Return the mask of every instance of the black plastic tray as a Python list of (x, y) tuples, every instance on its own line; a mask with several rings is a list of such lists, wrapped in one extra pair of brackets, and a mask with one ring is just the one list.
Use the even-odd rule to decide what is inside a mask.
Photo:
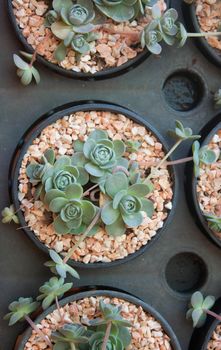
[[(24, 133), (35, 120), (46, 112), (58, 106), (75, 100), (90, 99), (102, 99), (125, 106), (135, 111), (151, 124), (172, 144), (167, 135), (167, 130), (173, 128), (175, 119), (179, 119), (185, 124), (193, 128), (196, 134), (217, 112), (213, 110), (212, 95), (220, 86), (220, 70), (206, 59), (190, 39), (184, 49), (165, 47), (161, 59), (151, 56), (140, 66), (120, 77), (105, 81), (85, 82), (68, 79), (39, 66), (42, 74), (42, 83), (38, 86), (22, 87), (16, 77), (11, 55), (21, 48), (8, 19), (5, 1), (0, 0), (1, 9), (0, 14), (1, 45), (0, 64), (0, 104), (1, 108), (0, 121), (1, 168), (0, 177), (0, 209), (6, 206), (9, 200), (7, 183), (9, 163), (16, 146)], [(191, 286), (196, 281), (198, 286), (203, 285), (203, 293), (214, 294), (217, 298), (220, 294), (220, 265), (221, 261), (220, 250), (203, 234), (195, 223), (187, 204), (184, 187), (184, 166), (178, 165), (179, 184), (178, 203), (175, 209), (175, 217), (158, 241), (141, 256), (126, 264), (94, 272), (80, 269), (81, 281), (74, 281), (75, 286), (100, 284), (117, 287), (133, 294), (150, 304), (168, 320), (180, 340), (183, 350), (187, 350), (188, 344), (192, 331), (191, 323), (186, 321), (185, 314)], [(17, 335), (26, 326), (22, 324), (9, 328), (2, 317), (7, 311), (8, 304), (20, 296), (36, 296), (40, 285), (49, 278), (50, 272), (43, 266), (46, 256), (27, 238), (23, 232), (12, 225), (1, 225), (0, 236), (0, 268), (1, 274), (0, 303), (1, 307), (0, 322), (0, 350), (11, 350)], [(201, 77), (203, 95), (201, 101), (193, 111), (177, 112), (170, 108), (165, 101), (162, 88), (167, 77), (180, 69), (195, 73)], [(181, 146), (173, 158), (187, 156), (191, 144), (187, 142)], [(168, 280), (174, 282), (177, 289), (185, 289), (185, 293), (177, 293), (168, 286), (165, 275), (166, 266)], [(172, 4), (180, 10), (181, 1), (174, 0)], [(179, 256), (186, 251), (197, 255), (185, 255)], [(185, 275), (183, 283), (177, 277)], [(177, 257), (168, 265), (168, 261), (175, 256)], [(194, 271), (193, 266), (199, 266)]]

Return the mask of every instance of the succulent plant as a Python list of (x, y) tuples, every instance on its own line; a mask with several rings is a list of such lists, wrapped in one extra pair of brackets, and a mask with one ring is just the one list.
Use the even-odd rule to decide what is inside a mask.
[[(17, 68), (17, 75), (20, 79), (21, 83), (25, 86), (29, 85), (32, 81), (34, 77), (34, 79), (37, 85), (38, 84), (40, 83), (40, 75), (38, 71), (33, 65), (32, 63), (28, 63), (19, 56), (16, 54), (14, 54), (13, 57), (14, 63)], [(33, 56), (31, 55), (27, 54), (25, 55), (31, 58)]]
[(16, 301), (12, 302), (9, 306), (10, 313), (9, 311), (9, 313), (5, 315), (4, 319), (7, 320), (9, 320), (9, 326), (11, 326), (18, 322), (18, 321), (22, 321), (26, 318), (25, 317), (29, 315), (33, 312), (38, 308), (39, 304), (38, 302), (33, 301), (33, 298), (25, 298), (21, 297)]
[(45, 265), (45, 266), (49, 267), (52, 272), (53, 273), (58, 275), (63, 278), (66, 278), (68, 272), (72, 277), (80, 279), (79, 275), (75, 269), (70, 266), (65, 262), (62, 259), (58, 253), (53, 250), (49, 250), (49, 254), (52, 260), (46, 262)]
[[(53, 350), (81, 350), (85, 349), (85, 347), (80, 346), (88, 344), (89, 336), (91, 333), (86, 330), (88, 329), (80, 324), (66, 324), (61, 328), (60, 328), (52, 333), (51, 338), (55, 345), (53, 346)], [(90, 350), (89, 349), (89, 347), (86, 347), (86, 349)]]
[(78, 184), (84, 185), (89, 181), (89, 177), (87, 173), (84, 169), (83, 167), (76, 167), (71, 164), (71, 158), (67, 156), (64, 155), (59, 157), (51, 168), (50, 171), (46, 172), (42, 178), (42, 182), (43, 182), (45, 187), (45, 191), (47, 192), (52, 189), (56, 189), (61, 191), (65, 191), (67, 187), (68, 186), (75, 183), (80, 183)]
[[(89, 340), (90, 348), (90, 350), (102, 350), (103, 340), (104, 342), (105, 333), (103, 332), (99, 332), (99, 331), (95, 333), (94, 333)], [(118, 336), (114, 334), (110, 334), (106, 344), (106, 350), (124, 350), (125, 348), (121, 340)]]
[(144, 29), (141, 36), (141, 43), (142, 47), (146, 46), (149, 51), (154, 54), (161, 54), (162, 48), (159, 43), (163, 40), (169, 45), (173, 45), (176, 40), (176, 36), (178, 29), (176, 22), (178, 18), (178, 14), (176, 10), (172, 8), (168, 10), (163, 14), (161, 14), (161, 11), (157, 4), (152, 7), (152, 15), (153, 19)]
[(193, 327), (200, 327), (205, 323), (207, 315), (208, 310), (210, 310), (214, 304), (216, 299), (212, 296), (207, 296), (204, 300), (204, 298), (201, 292), (197, 291), (192, 295), (190, 305), (190, 309), (188, 310), (186, 315), (187, 319), (192, 319), (193, 323)]
[(50, 27), (53, 33), (57, 38), (61, 40), (60, 44), (55, 52), (55, 57), (58, 61), (62, 61), (66, 57), (67, 48), (70, 47), (79, 54), (83, 54), (89, 51), (90, 47), (89, 42), (94, 40), (98, 38), (98, 33), (92, 33), (96, 25), (92, 24), (97, 22), (97, 17), (91, 0), (79, 0), (75, 3), (72, 2), (72, 0), (53, 0), (53, 10), (49, 11), (46, 17), (46, 25), (51, 25)]
[(218, 89), (214, 95), (214, 98), (215, 108), (221, 108), (221, 89)]
[(178, 48), (180, 48), (184, 46), (187, 40), (189, 35), (188, 34), (183, 24), (179, 22), (177, 25), (178, 26), (178, 30), (176, 35), (176, 39)]
[(205, 165), (211, 164), (215, 162), (217, 158), (217, 154), (212, 150), (207, 147), (209, 146), (206, 146), (200, 147), (200, 143), (197, 141), (195, 141), (192, 146), (193, 155), (194, 169), (194, 173), (195, 177), (198, 177), (200, 173), (200, 164), (207, 164)]
[(221, 217), (217, 217), (216, 215), (210, 214), (204, 214), (204, 216), (205, 216), (212, 231), (219, 233), (221, 232)]
[(41, 159), (41, 163), (35, 162), (30, 163), (27, 167), (26, 173), (30, 180), (33, 185), (38, 185), (35, 192), (35, 198), (37, 198), (42, 194), (43, 189), (45, 193), (52, 189), (57, 189), (64, 192), (67, 186), (78, 182), (82, 185), (85, 185), (89, 181), (89, 176), (82, 166), (77, 168), (71, 164), (71, 158), (67, 156), (61, 156), (55, 161), (55, 155), (53, 149), (47, 149)]
[(1, 213), (2, 217), (2, 223), (4, 224), (13, 222), (17, 224), (19, 223), (19, 221), (15, 211), (14, 205), (10, 205), (10, 207), (5, 207), (2, 211)]
[(31, 162), (27, 167), (26, 170), (26, 174), (29, 178), (30, 183), (32, 183), (34, 187), (35, 186), (36, 186), (34, 194), (34, 198), (37, 199), (42, 195), (43, 197), (45, 195), (43, 180), (45, 174), (51, 174), (52, 169), (55, 161), (55, 155), (53, 149), (49, 149), (44, 152), (40, 163), (35, 161)]
[(74, 153), (72, 160), (74, 165), (84, 167), (86, 171), (90, 174), (90, 178), (93, 183), (104, 183), (104, 182), (109, 174), (112, 173), (113, 168), (117, 166), (122, 166), (126, 168), (128, 167), (128, 160), (121, 157), (124, 153), (126, 148), (124, 144), (121, 140), (115, 140), (113, 141), (109, 139), (107, 134), (105, 131), (96, 129), (89, 136), (86, 142), (81, 145), (78, 142), (77, 148), (78, 152)]
[(54, 10), (50, 10), (46, 13), (45, 18), (45, 24), (44, 22), (45, 27), (49, 27), (50, 28), (52, 24), (58, 20), (59, 18), (59, 17), (58, 13)]
[(47, 309), (54, 301), (57, 298), (61, 298), (66, 292), (72, 288), (73, 284), (74, 283), (64, 283), (64, 278), (51, 277), (49, 281), (45, 282), (43, 286), (40, 287), (39, 292), (41, 293), (37, 298), (38, 302), (42, 300), (42, 305), (43, 309)]
[(133, 152), (137, 152), (139, 149), (141, 145), (142, 144), (138, 141), (129, 140), (125, 142), (126, 148), (126, 152), (133, 153)]
[(36, 185), (41, 182), (42, 182), (42, 179), (43, 175), (51, 169), (55, 161), (55, 155), (53, 150), (51, 149), (49, 149), (45, 151), (41, 159), (41, 163), (34, 161), (29, 164), (26, 169), (26, 173), (29, 178), (30, 182), (34, 185)]
[(192, 129), (188, 127), (185, 128), (181, 122), (177, 120), (175, 122), (175, 126), (176, 126), (174, 131), (169, 131), (169, 134), (175, 138), (175, 139), (180, 140), (189, 140), (187, 139), (194, 140), (198, 139), (202, 136), (198, 135), (194, 135)]
[(101, 219), (106, 224), (105, 228), (108, 233), (113, 236), (116, 236), (124, 234), (126, 230), (126, 226), (131, 228), (136, 227), (142, 224), (144, 218), (142, 211), (149, 217), (151, 217), (154, 209), (153, 204), (150, 200), (146, 199), (145, 196), (150, 193), (150, 189), (149, 185), (143, 183), (139, 183), (129, 186), (129, 180), (127, 176), (122, 172), (118, 172), (108, 177), (105, 183), (105, 190), (108, 196), (107, 202), (102, 209), (101, 214)]
[(102, 300), (99, 301), (99, 306), (101, 313), (101, 317), (89, 321), (89, 327), (96, 327), (95, 332), (91, 337), (89, 341), (90, 346), (91, 346), (90, 350), (98, 350), (102, 349), (102, 345), (108, 328), (106, 328), (110, 326), (109, 333), (106, 344), (106, 349), (111, 350), (122, 350), (128, 347), (131, 341), (131, 336), (128, 327), (131, 327), (131, 323), (123, 318), (121, 315), (121, 307), (116, 306), (111, 304), (107, 304)]
[(89, 225), (92, 220), (96, 214), (96, 207), (89, 201), (81, 199), (83, 192), (83, 188), (78, 184), (73, 184), (68, 186), (67, 186), (64, 192), (56, 189), (49, 190), (45, 195), (44, 202), (51, 212), (57, 214), (53, 224), (55, 231), (59, 234), (64, 234), (69, 233), (78, 234), (84, 232), (85, 226)]
[(122, 22), (126, 21), (131, 20), (142, 14), (144, 14), (144, 10), (145, 6), (150, 2), (147, 0), (93, 0), (97, 8), (106, 16), (112, 19), (117, 22)]

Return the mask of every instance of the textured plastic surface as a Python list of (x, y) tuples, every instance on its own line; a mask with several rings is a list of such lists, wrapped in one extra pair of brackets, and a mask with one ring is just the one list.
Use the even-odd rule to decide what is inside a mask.
[[(12, 61), (12, 54), (22, 48), (11, 27), (7, 14), (6, 1), (0, 0), (1, 9), (0, 14), (1, 45), (0, 64), (1, 69), (0, 90), (0, 103), (1, 107), (0, 122), (1, 165), (0, 180), (0, 209), (7, 205), (9, 200), (7, 183), (10, 160), (17, 144), (24, 133), (37, 118), (46, 112), (58, 106), (75, 100), (90, 99), (102, 99), (125, 106), (135, 111), (157, 129), (172, 146), (172, 142), (167, 135), (167, 130), (173, 128), (175, 119), (179, 119), (185, 124), (191, 126), (196, 133), (217, 113), (213, 108), (212, 95), (220, 86), (220, 70), (208, 61), (195, 46), (192, 40), (188, 40), (187, 45), (182, 49), (165, 47), (160, 59), (152, 56), (134, 70), (122, 76), (109, 80), (93, 82), (85, 82), (68, 79), (57, 74), (39, 65), (41, 71), (42, 81), (39, 86), (33, 85), (27, 88), (22, 87), (15, 75), (16, 70)], [(175, 209), (175, 217), (159, 240), (141, 256), (128, 263), (108, 269), (101, 269), (95, 272), (79, 269), (81, 279), (74, 282), (76, 286), (100, 284), (118, 287), (136, 295), (159, 311), (170, 324), (180, 340), (183, 350), (187, 350), (188, 343), (192, 332), (191, 323), (186, 321), (185, 314), (189, 297), (187, 293), (174, 292), (167, 284), (165, 276), (165, 269), (168, 262), (175, 255), (184, 252), (192, 252), (200, 257), (204, 262), (207, 268), (207, 277), (204, 282), (202, 291), (216, 296), (220, 296), (220, 249), (205, 236), (194, 222), (185, 197), (184, 182), (184, 165), (177, 166), (179, 178), (179, 184), (178, 203)], [(43, 266), (46, 257), (26, 236), (21, 230), (17, 230), (15, 225), (1, 225), (0, 234), (0, 266), (1, 274), (0, 303), (1, 307), (0, 322), (0, 349), (5, 350), (11, 350), (17, 336), (26, 325), (20, 324), (10, 328), (1, 318), (7, 311), (8, 304), (20, 296), (36, 296), (40, 285), (49, 278), (50, 274), (47, 268)], [(203, 84), (203, 97), (197, 107), (193, 110), (185, 112), (177, 112), (167, 106), (162, 89), (166, 79), (176, 71), (181, 69), (193, 71), (200, 76)], [(188, 155), (190, 144), (187, 142), (180, 147), (174, 156), (174, 159)], [(173, 4), (181, 13), (180, 8), (181, 1), (174, 0)]]

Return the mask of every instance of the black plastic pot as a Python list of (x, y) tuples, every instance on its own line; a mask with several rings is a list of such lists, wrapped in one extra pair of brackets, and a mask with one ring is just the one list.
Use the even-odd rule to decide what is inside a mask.
[[(213, 332), (217, 326), (220, 322), (220, 321), (209, 315), (208, 315), (205, 323), (202, 327), (194, 329), (194, 331), (191, 338), (189, 346), (189, 350), (207, 350), (208, 343), (210, 340)], [(214, 307), (210, 310), (220, 315), (221, 311), (221, 298), (219, 298), (216, 302), (214, 306)]]
[[(122, 114), (149, 129), (163, 145), (166, 152), (168, 149), (162, 137), (149, 123), (134, 112), (128, 109), (115, 104), (111, 104), (103, 101), (80, 101), (68, 104), (54, 109), (44, 115), (35, 122), (27, 131), (21, 139), (15, 151), (11, 164), (9, 172), (9, 184), (12, 203), (13, 201), (16, 211), (21, 207), (18, 198), (18, 179), (20, 166), (23, 158), (29, 146), (45, 127), (66, 115), (68, 115), (80, 111), (84, 111), (99, 110)], [(169, 213), (162, 228), (158, 230), (158, 233), (153, 237), (149, 243), (142, 247), (137, 251), (129, 255), (125, 258), (108, 263), (101, 263), (103, 262), (85, 264), (81, 262), (77, 262), (71, 259), (69, 263), (73, 266), (91, 268), (115, 266), (128, 261), (140, 255), (158, 239), (172, 218), (174, 210), (172, 209)], [(28, 237), (36, 244), (36, 246), (48, 254), (48, 248), (42, 243), (39, 240), (32, 231), (28, 228), (21, 210), (19, 210), (17, 214), (19, 218), (20, 223)], [(174, 167), (170, 167), (170, 172), (173, 183), (173, 208), (175, 208), (177, 199), (177, 176)]]
[[(121, 291), (109, 290), (103, 289), (95, 290), (97, 289), (78, 293), (66, 298), (62, 299), (59, 303), (62, 307), (63, 306), (68, 303), (89, 297), (93, 297), (100, 296), (118, 298), (122, 299), (131, 303), (137, 306), (141, 306), (145, 312), (150, 313), (162, 326), (164, 330), (168, 335), (171, 340), (173, 350), (181, 350), (180, 345), (176, 336), (172, 329), (166, 320), (152, 307), (149, 304), (145, 303), (136, 297)], [(14, 350), (24, 350), (25, 345), (30, 337), (32, 331), (30, 327), (29, 327), (17, 342)], [(45, 317), (56, 309), (55, 304), (41, 314), (35, 321), (36, 325), (37, 324), (42, 321)]]
[[(214, 64), (220, 67), (221, 67), (221, 51), (210, 46), (208, 42), (205, 38), (206, 37), (201, 37), (197, 38), (194, 38), (194, 42), (206, 57)], [(199, 24), (196, 14), (196, 10), (195, 9), (196, 5), (194, 3), (190, 5), (186, 3), (185, 4), (183, 0), (183, 11), (184, 17), (187, 27), (190, 32), (194, 32), (198, 33), (202, 31)]]
[[(131, 59), (127, 62), (119, 67), (109, 68), (94, 74), (88, 73), (76, 72), (69, 70), (63, 68), (46, 60), (46, 59), (39, 55), (37, 57), (37, 61), (43, 64), (52, 70), (65, 76), (72, 78), (83, 80), (100, 80), (114, 77), (125, 73), (131, 70), (143, 62), (147, 58), (150, 56), (150, 52), (145, 48), (144, 51), (138, 54), (135, 58)], [(28, 44), (26, 38), (23, 36), (22, 31), (18, 25), (13, 11), (12, 0), (7, 0), (8, 11), (11, 23), (15, 31), (18, 38), (28, 52), (33, 53), (33, 49), (31, 45)], [(165, 0), (169, 8), (170, 5), (170, 0)]]
[[(197, 187), (197, 180), (194, 175), (192, 162), (187, 164), (186, 171), (186, 190), (187, 198), (193, 217), (195, 221), (203, 231), (214, 243), (221, 248), (221, 240), (215, 236), (214, 232), (209, 228), (208, 223), (200, 208), (197, 196), (196, 185)], [(221, 114), (219, 114), (208, 123), (204, 127), (199, 134), (202, 136), (200, 140), (201, 146), (207, 145), (210, 141), (215, 133), (221, 128)]]

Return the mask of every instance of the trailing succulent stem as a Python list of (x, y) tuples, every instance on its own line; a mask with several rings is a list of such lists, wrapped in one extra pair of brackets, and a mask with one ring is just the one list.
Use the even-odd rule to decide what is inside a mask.
[(141, 43), (142, 47), (146, 47), (151, 53), (158, 55), (162, 52), (161, 42), (165, 42), (167, 45), (172, 46), (176, 43), (178, 47), (183, 47), (187, 41), (188, 37), (196, 38), (201, 37), (220, 36), (221, 32), (208, 32), (192, 33), (188, 33), (182, 23), (178, 21), (178, 15), (177, 11), (173, 8), (168, 9), (165, 13), (161, 13), (161, 12), (157, 4), (152, 7), (152, 15), (153, 19), (144, 29), (141, 36)]

